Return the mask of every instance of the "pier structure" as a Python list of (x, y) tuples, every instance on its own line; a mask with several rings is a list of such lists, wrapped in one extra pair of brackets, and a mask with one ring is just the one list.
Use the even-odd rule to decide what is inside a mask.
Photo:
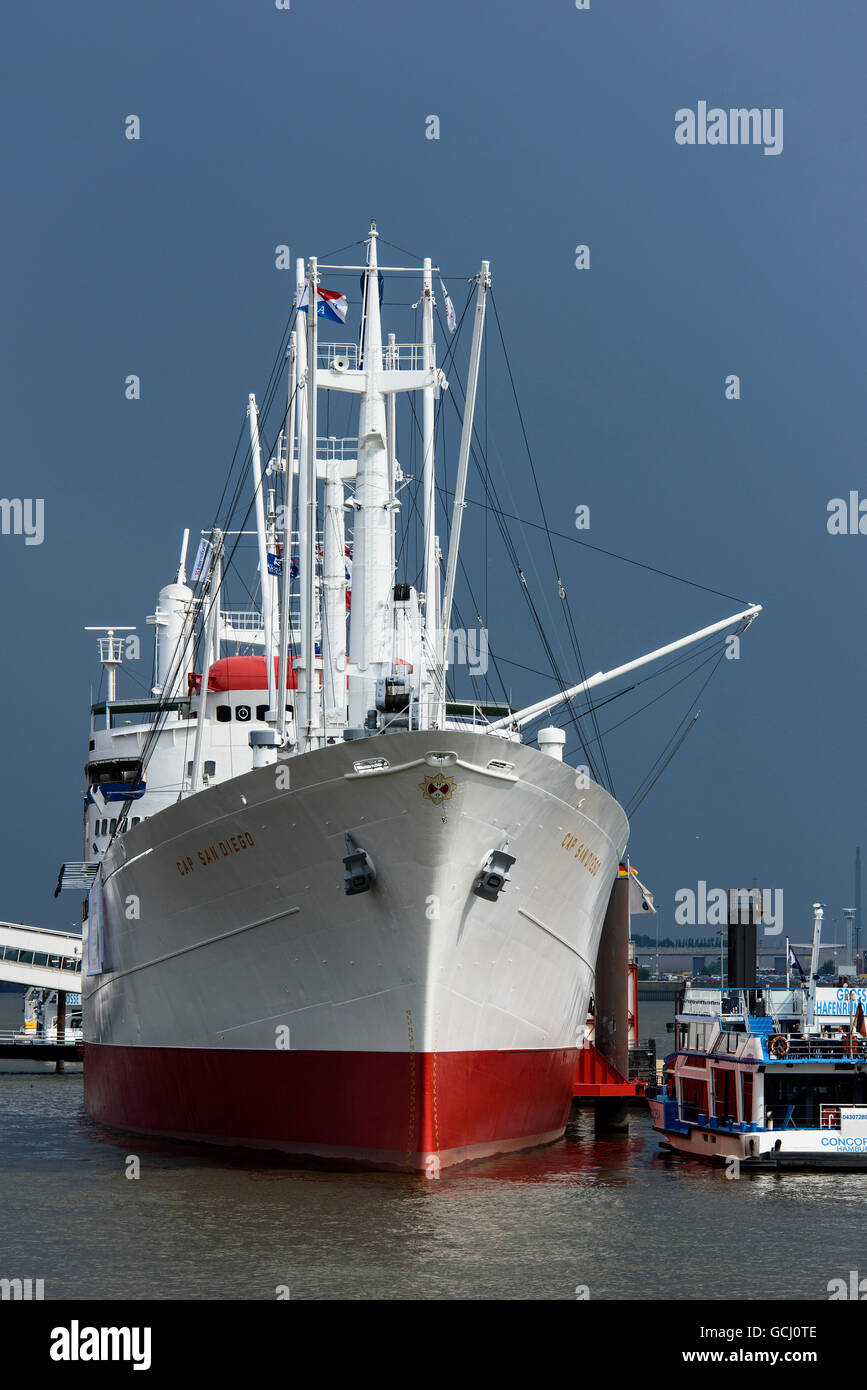
[(74, 1038), (67, 1039), (67, 1004), (80, 1004), (82, 965), (82, 940), (80, 932), (66, 932), (3, 921), (0, 925), (0, 980), (23, 987), (40, 1001), (53, 1002), (52, 996), (56, 996), (56, 1024), (50, 1029), (40, 1028), (38, 1018), (26, 1018), (22, 1029), (0, 1033), (0, 1058), (19, 1060), (23, 1058), (55, 1062), (57, 1071), (62, 1072), (66, 1061), (82, 1061), (82, 1043)]
[(631, 874), (628, 863), (620, 865), (611, 891), (597, 954), (594, 994), (594, 1012), (578, 1061), (573, 1087), (573, 1105), (593, 1103), (595, 1112), (595, 1127), (598, 1134), (627, 1132), (629, 1104), (644, 1099), (646, 1081), (630, 1074), (630, 1055), (638, 1051), (638, 994), (637, 967), (631, 958), (630, 927)]

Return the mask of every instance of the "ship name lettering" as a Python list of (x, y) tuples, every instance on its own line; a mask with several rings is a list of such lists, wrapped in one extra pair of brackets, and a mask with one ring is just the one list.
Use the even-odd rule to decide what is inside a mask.
[[(241, 852), (249, 847), (255, 847), (255, 840), (251, 833), (247, 831), (229, 835), (227, 839), (212, 843), (196, 851), (197, 857), (201, 866), (205, 867), (233, 854)], [(185, 876), (194, 870), (194, 860), (188, 856), (181, 860), (175, 862), (180, 874)]]
[(589, 848), (584, 842), (579, 842), (578, 837), (570, 833), (566, 833), (561, 843), (561, 847), (570, 850), (574, 850), (574, 857), (587, 868), (588, 872), (595, 877), (601, 865), (601, 861)]

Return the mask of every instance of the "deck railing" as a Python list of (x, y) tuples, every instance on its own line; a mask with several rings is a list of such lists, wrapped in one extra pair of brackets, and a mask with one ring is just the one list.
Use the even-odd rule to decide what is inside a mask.
[(832, 1038), (796, 1037), (789, 1035), (785, 1037), (789, 1047), (782, 1057), (777, 1057), (771, 1052), (770, 1061), (783, 1062), (816, 1060), (829, 1061), (867, 1061), (867, 1040), (856, 1036), (852, 1037), (848, 1036)]
[[(419, 370), (425, 367), (425, 347), (422, 343), (383, 345), (381, 349), (381, 366), (387, 370)], [(357, 344), (340, 344), (328, 343), (317, 345), (317, 367), (321, 369), (329, 369), (336, 363), (339, 370), (357, 370), (359, 366), (359, 352)]]

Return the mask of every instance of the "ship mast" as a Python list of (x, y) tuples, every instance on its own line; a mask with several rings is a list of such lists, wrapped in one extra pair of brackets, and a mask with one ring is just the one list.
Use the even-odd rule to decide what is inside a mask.
[(469, 459), (472, 436), (487, 295), (491, 282), (489, 261), (482, 261), (478, 284), (459, 456), (441, 621), (442, 626), (441, 647), (442, 676), (440, 686), (440, 704), (437, 721), (441, 726), (445, 723), (446, 705), (445, 673), (447, 669), (449, 633), (459, 551), (463, 512), (466, 505), (465, 499)]
[(220, 638), (219, 623), (219, 611), (222, 583), (222, 558), (223, 532), (216, 528), (212, 534), (213, 555), (208, 583), (209, 597), (207, 612), (204, 621), (204, 628), (198, 710), (189, 789), (190, 794), (195, 794), (200, 788), (205, 747), (204, 742), (208, 690), (211, 664), (218, 659)]
[(248, 402), (250, 429), (256, 525), (261, 585), (261, 601), (264, 629), (264, 645), (266, 664), (269, 716), (275, 708), (274, 655), (273, 626), (274, 609), (271, 577), (268, 569), (265, 509), (258, 410), (255, 397), (251, 392)]
[[(426, 262), (422, 345), (397, 345), (392, 334), (384, 348), (380, 308), (380, 278), (376, 223), (371, 224), (365, 266), (327, 265), (298, 261), (298, 304), (306, 288), (307, 312), (297, 317), (296, 396), (301, 629), (297, 734), (297, 751), (307, 751), (351, 732), (373, 732), (407, 713), (400, 706), (402, 688), (416, 724), (427, 728), (439, 697), (439, 605), (433, 469), (433, 395), (448, 384), (436, 366), (432, 324), (431, 263)], [(395, 516), (398, 511), (395, 396), (405, 391), (422, 391), (426, 400), (423, 428), (425, 471), (425, 580), (431, 597), (427, 608), (431, 632), (421, 643), (417, 594), (404, 584), (395, 600)], [(318, 344), (317, 291), (320, 272), (362, 272), (362, 309), (360, 345)], [(317, 438), (317, 393), (319, 389), (355, 394), (359, 401), (358, 432), (355, 441)], [(346, 656), (347, 638), (344, 511), (354, 510), (352, 603), (349, 624), (349, 660)], [(316, 582), (317, 486), (324, 484), (322, 584)], [(318, 616), (322, 646), (322, 685), (317, 688), (316, 625)], [(398, 690), (387, 710), (380, 702), (388, 678)], [(386, 267), (390, 273), (419, 273), (416, 267)], [(427, 666), (426, 691), (419, 691), (419, 674)], [(288, 587), (284, 583), (283, 622), (288, 608)], [(346, 485), (354, 486), (354, 495), (346, 499)], [(290, 456), (286, 465), (290, 471), (297, 465)]]
[(281, 741), (285, 741), (287, 729), (286, 693), (290, 621), (292, 520), (294, 487), (296, 402), (297, 378), (297, 330), (293, 330), (290, 336), (288, 378), (287, 426), (284, 433), (285, 450), (282, 579), (280, 610), (280, 636), (278, 674), (278, 731)]
[(316, 668), (314, 614), (316, 586), (317, 446), (318, 395), (316, 379), (318, 348), (318, 271), (316, 258), (310, 258), (307, 277), (307, 313), (306, 318), (308, 377), (306, 424), (306, 450), (299, 452), (299, 511), (301, 590), (301, 664), (303, 675), (302, 728), (299, 732), (299, 745), (301, 752), (317, 747), (316, 734), (320, 721), (314, 710), (316, 702)]
[(818, 975), (818, 967), (824, 911), (824, 904), (816, 902), (813, 906), (814, 916), (812, 946), (808, 990), (807, 1017), (807, 1032), (811, 1034), (818, 1031), (816, 1024), (816, 994)]
[[(422, 727), (430, 727), (437, 719), (437, 693), (440, 683), (440, 582), (437, 555), (434, 438), (434, 388), (432, 384), (423, 388), (422, 436), (423, 462), (423, 564), (425, 660), (421, 709)], [(432, 289), (431, 258), (425, 258), (423, 264), (422, 333), (424, 364), (427, 369), (435, 368), (435, 357), (433, 333), (433, 315), (434, 301)]]
[(352, 609), (350, 623), (350, 651), (354, 674), (350, 680), (349, 724), (359, 728), (365, 725), (369, 712), (376, 708), (376, 681), (386, 675), (387, 637), (390, 629), (393, 582), (391, 533), (395, 514), (389, 506), (389, 471), (385, 394), (382, 388), (383, 365), (376, 222), (372, 222), (368, 244), (368, 261), (364, 278), (364, 313), (359, 367), (364, 375), (364, 388), (359, 402), (358, 453), (355, 495), (356, 512), (354, 538)]

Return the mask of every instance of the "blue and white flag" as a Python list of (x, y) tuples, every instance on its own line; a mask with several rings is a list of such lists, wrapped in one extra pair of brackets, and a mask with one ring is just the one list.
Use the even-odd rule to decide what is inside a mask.
[(802, 983), (806, 983), (806, 975), (794, 951), (790, 944), (788, 954), (788, 968), (797, 972)]
[(268, 553), (267, 559), (268, 573), (272, 576), (282, 576), (283, 571), (282, 556), (277, 554)]
[(199, 545), (195, 560), (192, 577), (194, 582), (205, 579), (210, 567), (212, 549), (211, 542), (203, 538)]
[[(317, 287), (317, 316), (325, 318), (338, 323), (344, 323), (347, 317), (348, 307), (346, 296), (342, 293)], [(299, 312), (308, 312), (309, 296), (309, 288), (305, 286), (298, 306)]]
[(456, 331), (457, 323), (454, 307), (451, 299), (441, 277), (440, 282), (444, 300), (444, 305), (447, 323), (449, 331), (452, 335)]

